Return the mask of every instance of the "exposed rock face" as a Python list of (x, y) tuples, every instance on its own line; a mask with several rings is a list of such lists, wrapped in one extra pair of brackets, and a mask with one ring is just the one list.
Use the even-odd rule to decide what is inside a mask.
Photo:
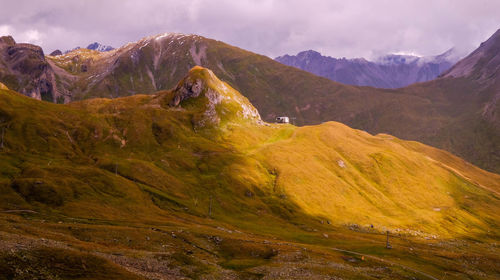
[(431, 57), (421, 57), (406, 55), (388, 55), (381, 57), (374, 62), (368, 61), (362, 58), (350, 59), (339, 59), (331, 57), (323, 56), (318, 52), (312, 50), (301, 52), (294, 56), (286, 55), (278, 57), (275, 60), (284, 64), (298, 68), (329, 79), (335, 81), (347, 84), (365, 86), (372, 86), (382, 88), (399, 88), (417, 82), (423, 82), (431, 80), (435, 78), (444, 71), (450, 68), (456, 60), (454, 57), (453, 49), (452, 49), (440, 55)]
[(8, 87), (6, 86), (2, 83), (0, 83), (0, 89), (3, 90), (8, 90)]
[(53, 51), (51, 54), (50, 52), (50, 56), (57, 56), (62, 55), (62, 51), (58, 50)]
[(31, 97), (42, 100), (54, 102), (62, 102), (64, 99), (64, 91), (57, 90), (56, 81), (56, 76), (50, 65), (46, 60), (43, 51), (40, 47), (30, 44), (21, 43), (17, 44), (11, 36), (0, 37), (0, 65), (4, 66), (0, 70), (0, 80), (9, 88)]
[(172, 106), (177, 106), (184, 100), (190, 98), (195, 98), (199, 96), (202, 91), (202, 87), (203, 83), (201, 79), (196, 79), (194, 82), (190, 76), (187, 76), (181, 84), (179, 84), (175, 90), (176, 93), (171, 101), (169, 105)]
[(198, 108), (199, 113), (194, 115), (192, 121), (194, 129), (197, 129), (209, 126), (219, 125), (222, 120), (232, 121), (251, 120), (262, 123), (260, 116), (256, 108), (251, 105), (249, 101), (238, 92), (230, 87), (215, 76), (211, 70), (199, 66), (195, 66), (190, 70), (188, 75), (180, 82), (174, 90), (174, 95), (170, 101), (168, 106), (175, 107), (182, 107), (182, 103), (190, 99), (200, 99), (188, 106)]

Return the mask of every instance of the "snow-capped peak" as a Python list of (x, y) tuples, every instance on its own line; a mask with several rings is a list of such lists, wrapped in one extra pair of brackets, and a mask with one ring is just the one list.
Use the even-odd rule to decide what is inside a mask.
[(109, 46), (103, 45), (97, 42), (95, 42), (93, 43), (88, 45), (87, 48), (87, 49), (94, 50), (102, 52), (110, 51), (114, 49), (113, 47)]

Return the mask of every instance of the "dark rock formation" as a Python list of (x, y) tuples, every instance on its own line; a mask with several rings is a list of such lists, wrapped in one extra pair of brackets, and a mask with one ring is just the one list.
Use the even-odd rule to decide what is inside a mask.
[(62, 55), (62, 52), (60, 50), (57, 50), (53, 51), (51, 54), (50, 52), (50, 56), (57, 56)]
[(38, 99), (54, 102), (61, 102), (65, 100), (64, 95), (65, 90), (58, 90), (56, 86), (56, 76), (52, 68), (46, 60), (42, 49), (38, 46), (22, 43), (17, 44), (11, 36), (0, 37), (0, 63), (3, 67), (0, 68), (0, 81), (9, 88), (31, 97)]

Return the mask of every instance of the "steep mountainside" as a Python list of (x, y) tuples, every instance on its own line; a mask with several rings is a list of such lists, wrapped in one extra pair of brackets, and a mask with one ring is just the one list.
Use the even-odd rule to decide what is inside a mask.
[(468, 77), (477, 80), (494, 82), (498, 76), (498, 74), (500, 67), (500, 28), (487, 41), (482, 43), (478, 49), (477, 49), (464, 59), (452, 67), (450, 70), (443, 74), (444, 77)]
[(312, 50), (301, 52), (294, 56), (286, 55), (275, 58), (275, 60), (286, 65), (295, 67), (340, 83), (363, 86), (371, 86), (381, 88), (400, 88), (418, 82), (423, 82), (435, 79), (439, 75), (450, 68), (457, 60), (454, 56), (453, 48), (440, 55), (429, 57), (421, 57), (406, 55), (395, 55), (395, 54), (383, 56), (373, 62), (362, 58), (352, 59), (340, 59), (324, 56), (317, 52)]
[[(316, 124), (326, 121), (339, 121), (352, 127), (374, 133), (387, 133), (404, 139), (415, 140), (447, 150), (487, 170), (500, 172), (500, 129), (498, 125), (498, 105), (497, 98), (498, 76), (494, 71), (488, 82), (472, 77), (445, 77), (395, 90), (344, 85), (277, 62), (267, 57), (259, 55), (213, 40), (194, 35), (167, 33), (162, 35), (147, 37), (139, 41), (108, 52), (79, 49), (63, 55), (48, 57), (47, 61), (56, 74), (57, 88), (62, 88), (71, 93), (72, 101), (94, 97), (117, 97), (158, 91), (174, 87), (188, 69), (196, 65), (208, 67), (220, 78), (245, 95), (256, 107), (264, 120), (269, 121), (280, 115), (295, 117), (294, 122), (299, 125)], [(485, 65), (490, 68), (499, 63), (493, 62), (481, 62), (474, 66), (479, 71)], [(498, 42), (498, 36), (494, 36), (487, 42)], [(484, 57), (496, 57), (492, 48), (493, 54)], [(9, 88), (18, 89), (6, 83)]]
[[(414, 142), (403, 141), (388, 135), (371, 135), (335, 122), (303, 127), (264, 123), (248, 99), (203, 67), (194, 67), (172, 90), (115, 99), (94, 99), (62, 105), (38, 101), (8, 90), (0, 90), (0, 122), (3, 137), (0, 153), (0, 267), (6, 277), (43, 278), (148, 279), (216, 278), (238, 279), (281, 278), (292, 279), (336, 277), (347, 279), (387, 278), (392, 279), (433, 278), (446, 273), (453, 278), (482, 277), (493, 279), (500, 274), (498, 248), (490, 244), (499, 242), (500, 200), (500, 176), (480, 169), (446, 152)], [(387, 229), (391, 232), (392, 251), (384, 248)]]

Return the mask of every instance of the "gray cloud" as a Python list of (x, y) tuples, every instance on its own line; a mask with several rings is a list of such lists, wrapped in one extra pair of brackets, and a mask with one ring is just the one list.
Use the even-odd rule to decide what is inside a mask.
[(500, 27), (500, 1), (494, 0), (368, 0), (364, 1), (276, 0), (183, 0), (179, 1), (161, 0), (140, 1), (122, 0), (83, 0), (61, 1), (52, 0), (38, 1), (18, 0), (14, 1), (0, 0), (0, 35), (12, 34), (18, 42), (29, 42), (41, 45), (47, 53), (55, 49), (67, 50), (77, 46), (84, 46), (95, 41), (115, 46), (119, 46), (146, 36), (166, 32), (177, 32), (201, 35), (219, 40), (272, 57), (287, 53), (293, 54), (303, 50), (313, 49), (334, 57), (371, 57), (388, 52), (409, 52), (425, 55), (438, 54), (454, 46), (464, 53), (472, 51)]

